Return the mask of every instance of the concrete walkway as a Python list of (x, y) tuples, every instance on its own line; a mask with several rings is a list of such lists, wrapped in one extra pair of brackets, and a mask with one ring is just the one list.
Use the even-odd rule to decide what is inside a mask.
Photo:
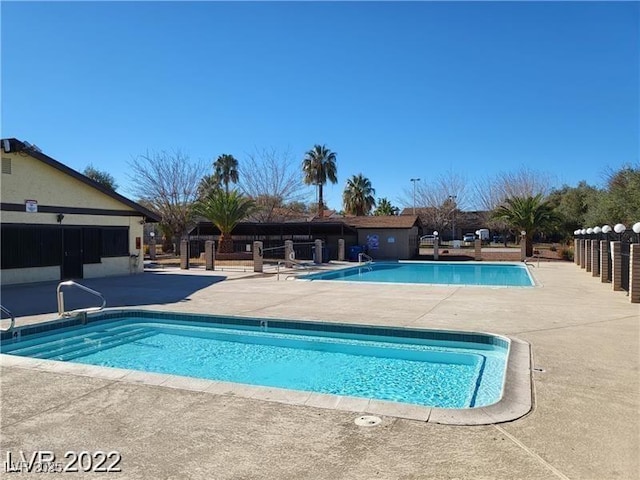
[[(624, 292), (613, 292), (571, 263), (543, 263), (531, 270), (541, 286), (527, 289), (354, 284), (325, 282), (277, 281), (274, 276), (256, 276), (242, 273), (169, 270), (124, 278), (89, 280), (82, 282), (105, 293), (109, 305), (175, 311), (484, 331), (509, 335), (531, 342), (536, 370), (534, 374), (535, 408), (527, 417), (500, 425), (470, 427), (437, 425), (388, 417), (377, 427), (358, 427), (353, 423), (358, 414), (159, 386), (151, 386), (41, 370), (4, 366), (1, 378), (1, 452), (55, 451), (59, 460), (66, 451), (119, 451), (122, 457), (120, 478), (171, 478), (366, 479), (377, 478), (598, 479), (636, 479), (640, 473), (640, 377), (640, 307), (629, 303)], [(2, 303), (21, 313), (18, 325), (51, 319), (55, 310), (55, 284), (45, 284), (31, 287), (2, 287)], [(74, 478), (93, 478), (101, 474), (76, 474)]]

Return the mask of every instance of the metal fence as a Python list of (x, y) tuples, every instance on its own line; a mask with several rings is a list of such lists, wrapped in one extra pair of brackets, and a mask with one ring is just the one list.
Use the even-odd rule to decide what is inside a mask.
[[(233, 239), (233, 253), (238, 254), (245, 254), (247, 258), (223, 259), (217, 256), (214, 263), (214, 270), (224, 270), (239, 269), (246, 271), (253, 266), (253, 240)], [(262, 239), (263, 247), (263, 261), (268, 264), (277, 262), (285, 259), (285, 251), (284, 242), (280, 239)], [(204, 235), (193, 235), (189, 237), (190, 259), (196, 259), (204, 261), (205, 245), (206, 241), (215, 241), (214, 250), (217, 245), (216, 237)], [(309, 241), (293, 242), (293, 248), (296, 260), (305, 261), (311, 261), (315, 259), (315, 242)], [(337, 246), (329, 245), (323, 241), (323, 248), (322, 255), (323, 261), (337, 260)]]
[[(294, 241), (294, 250), (297, 259), (304, 260), (310, 260), (314, 259), (315, 243), (316, 238), (322, 240), (323, 244), (323, 250), (322, 255), (323, 261), (338, 260), (338, 238), (325, 238), (321, 237), (307, 238), (304, 236), (298, 236), (300, 241)], [(265, 251), (265, 259), (284, 259), (284, 241), (280, 238), (274, 239), (257, 237), (254, 239), (233, 239), (233, 246), (234, 253), (242, 253), (251, 254), (253, 247), (253, 241), (256, 240), (263, 242), (263, 251)], [(193, 235), (189, 237), (190, 247), (190, 258), (199, 258), (205, 252), (205, 242), (209, 240), (217, 241), (217, 236), (197, 235)], [(345, 237), (345, 250), (357, 242), (355, 238)]]

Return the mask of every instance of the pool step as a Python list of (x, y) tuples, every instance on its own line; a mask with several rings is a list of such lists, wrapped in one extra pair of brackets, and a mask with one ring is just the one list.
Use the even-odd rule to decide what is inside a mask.
[(59, 339), (49, 342), (12, 350), (7, 353), (35, 358), (51, 358), (58, 355), (62, 355), (76, 350), (85, 348), (90, 344), (95, 344), (108, 345), (112, 342), (118, 341), (122, 339), (126, 341), (134, 336), (141, 334), (148, 334), (149, 330), (145, 328), (136, 328), (112, 333), (103, 331), (99, 332), (94, 332), (78, 337)]
[(67, 332), (53, 335), (47, 340), (39, 339), (29, 340), (25, 340), (13, 345), (9, 345), (4, 351), (8, 353), (26, 356), (30, 356), (34, 353), (44, 350), (48, 350), (56, 348), (62, 348), (76, 344), (85, 341), (85, 339), (92, 340), (120, 335), (126, 332), (134, 333), (141, 330), (141, 326), (134, 329), (120, 328), (112, 330), (103, 330), (93, 329), (83, 334), (78, 333), (72, 334)]
[(113, 340), (97, 342), (92, 345), (87, 345), (83, 348), (77, 349), (61, 355), (56, 356), (54, 359), (62, 361), (68, 361), (101, 351), (119, 346), (124, 344), (131, 343), (156, 335), (156, 332), (149, 331), (118, 338)]

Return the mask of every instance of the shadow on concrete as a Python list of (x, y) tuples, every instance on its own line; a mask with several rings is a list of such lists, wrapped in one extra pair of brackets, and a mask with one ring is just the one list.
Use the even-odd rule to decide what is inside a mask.
[[(154, 304), (166, 304), (187, 301), (190, 295), (213, 284), (225, 280), (226, 276), (210, 275), (203, 276), (197, 275), (164, 274), (157, 272), (146, 272), (138, 275), (112, 277), (78, 280), (81, 284), (102, 293), (107, 302), (107, 308), (120, 307), (133, 307)], [(37, 284), (0, 286), (2, 305), (11, 310), (16, 317), (36, 315), (57, 312), (56, 288), (59, 282), (46, 282)], [(74, 287), (63, 287), (65, 311), (101, 305), (100, 299)]]

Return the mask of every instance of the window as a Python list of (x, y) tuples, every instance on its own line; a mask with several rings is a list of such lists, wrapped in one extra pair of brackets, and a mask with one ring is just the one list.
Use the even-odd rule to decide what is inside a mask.
[(129, 256), (129, 229), (125, 227), (106, 228), (102, 228), (102, 249), (101, 253), (102, 257)]
[(83, 228), (83, 264), (90, 264), (101, 263), (102, 241), (102, 230), (99, 228)]
[[(63, 228), (57, 225), (30, 225), (6, 224), (1, 226), (1, 249), (0, 268), (4, 269), (55, 266), (62, 265), (62, 234)], [(82, 232), (82, 259), (84, 264), (101, 263), (102, 257), (129, 256), (129, 229), (125, 227), (83, 227)]]
[(2, 170), (1, 170), (3, 174), (11, 174), (12, 172), (12, 165), (11, 158), (3, 158), (1, 159), (2, 165)]
[(2, 225), (1, 260), (1, 269), (53, 266), (61, 265), (62, 255), (61, 232), (60, 227), (54, 226)]

